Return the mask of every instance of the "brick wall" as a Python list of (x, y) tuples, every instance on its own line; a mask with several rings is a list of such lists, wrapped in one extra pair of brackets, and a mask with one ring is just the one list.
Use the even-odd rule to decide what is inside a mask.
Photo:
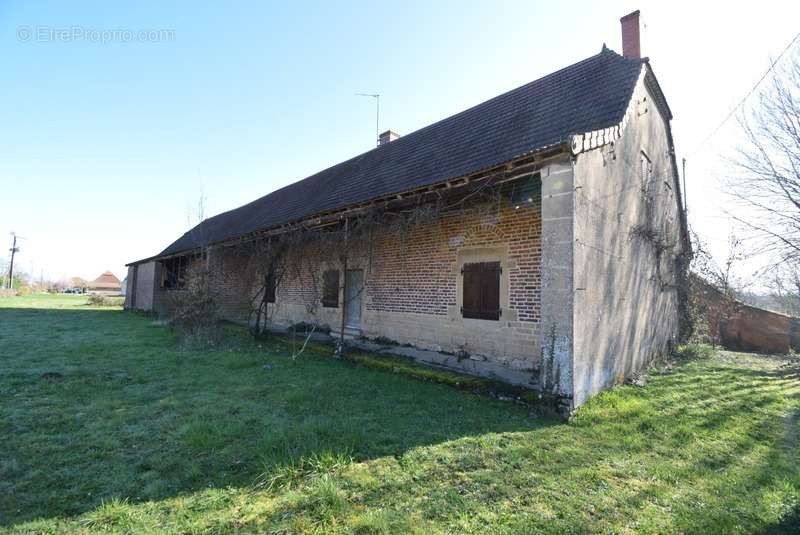
[(798, 349), (797, 336), (798, 323), (796, 319), (781, 313), (750, 306), (725, 295), (713, 286), (699, 277), (692, 277), (692, 293), (699, 313), (707, 324), (709, 341), (732, 350), (785, 354)]
[[(361, 296), (362, 334), (368, 337), (384, 337), (425, 349), (465, 354), (475, 361), (486, 361), (522, 371), (535, 369), (538, 365), (541, 279), (541, 205), (538, 197), (531, 202), (516, 207), (508, 203), (474, 206), (468, 210), (441, 214), (436, 219), (401, 230), (380, 227), (374, 230), (371, 241), (354, 244), (348, 259), (348, 269), (363, 269), (365, 276), (365, 288)], [(295, 247), (291, 254), (303, 256), (302, 267), (288, 270), (279, 283), (276, 301), (270, 311), (272, 321), (279, 326), (304, 321), (326, 325), (336, 332), (340, 327), (344, 296), (340, 295), (339, 308), (325, 308), (320, 305), (322, 273), (327, 268), (341, 268), (338, 259), (340, 251), (312, 245)], [(499, 261), (503, 269), (501, 277), (501, 317), (499, 321), (461, 318), (461, 264), (473, 261)], [(246, 259), (232, 247), (217, 247), (211, 253), (215, 293), (224, 317), (236, 321), (247, 321), (251, 291), (241, 273)], [(341, 272), (340, 287), (345, 276)]]

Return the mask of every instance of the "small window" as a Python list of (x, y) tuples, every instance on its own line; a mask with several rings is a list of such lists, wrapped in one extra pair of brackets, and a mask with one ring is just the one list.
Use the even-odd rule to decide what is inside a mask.
[(274, 270), (270, 269), (267, 275), (266, 282), (265, 293), (266, 291), (266, 303), (276, 303), (276, 289), (277, 283)]
[(490, 320), (499, 320), (501, 314), (500, 305), (500, 283), (501, 267), (499, 262), (465, 263), (462, 269), (463, 277), (463, 296), (462, 317), (467, 318)]
[(322, 303), (323, 307), (338, 308), (339, 302), (339, 284), (340, 274), (339, 270), (331, 269), (333, 270), (326, 270), (323, 274), (323, 288)]

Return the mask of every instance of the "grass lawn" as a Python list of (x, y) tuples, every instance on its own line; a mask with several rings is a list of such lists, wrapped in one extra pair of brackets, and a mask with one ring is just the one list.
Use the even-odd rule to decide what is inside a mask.
[(672, 370), (653, 375), (647, 387), (624, 386), (594, 398), (568, 423), (536, 417), (526, 407), (329, 358), (321, 347), (292, 362), (286, 340), (257, 344), (233, 329), (223, 350), (180, 351), (173, 334), (146, 317), (117, 310), (88, 308), (80, 296), (0, 298), (0, 531), (23, 532), (337, 532), (378, 533), (499, 532), (786, 533), (800, 531), (800, 364), (797, 360), (726, 353), (684, 360)]

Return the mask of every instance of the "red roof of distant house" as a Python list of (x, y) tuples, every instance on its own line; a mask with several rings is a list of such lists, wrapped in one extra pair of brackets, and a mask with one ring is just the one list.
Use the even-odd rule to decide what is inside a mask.
[(102, 289), (119, 290), (121, 286), (120, 280), (109, 271), (107, 271), (91, 282), (87, 284), (90, 289)]

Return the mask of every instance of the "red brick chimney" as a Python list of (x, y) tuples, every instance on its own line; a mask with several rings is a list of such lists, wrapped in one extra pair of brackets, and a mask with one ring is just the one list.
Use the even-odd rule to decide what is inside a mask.
[(630, 59), (641, 59), (640, 38), (639, 9), (620, 19), (621, 25), (623, 56)]

